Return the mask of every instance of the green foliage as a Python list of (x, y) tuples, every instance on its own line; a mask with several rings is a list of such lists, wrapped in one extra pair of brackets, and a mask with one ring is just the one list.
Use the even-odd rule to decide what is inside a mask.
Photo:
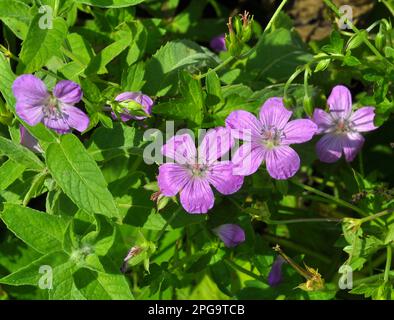
[[(255, 16), (244, 21), (236, 15), (228, 32), (225, 26), (230, 14), (243, 11), (242, 4), (234, 10), (225, 0), (164, 1), (124, 0), (0, 0), (1, 41), (0, 54), (0, 299), (130, 300), (135, 299), (287, 299), (303, 300), (362, 299), (393, 300), (394, 190), (393, 144), (394, 78), (394, 34), (384, 6), (377, 6), (370, 16), (381, 20), (362, 19), (370, 28), (341, 30), (331, 21), (325, 21), (334, 27), (329, 37), (306, 42), (298, 33), (298, 24), (286, 14), (287, 5), (270, 18), (257, 1), (249, 1)], [(160, 148), (174, 133), (165, 133), (169, 121), (173, 121), (175, 132), (180, 129), (200, 130), (224, 126), (227, 115), (236, 110), (245, 110), (257, 116), (267, 98), (282, 96), (294, 119), (309, 118), (316, 107), (328, 110), (327, 99), (333, 86), (339, 83), (351, 89), (354, 111), (364, 106), (375, 106), (377, 130), (364, 135), (365, 144), (353, 162), (322, 163), (316, 156), (317, 137), (305, 144), (293, 145), (301, 159), (300, 171), (290, 180), (272, 180), (263, 164), (253, 176), (245, 177), (242, 189), (231, 195), (223, 195), (214, 188), (215, 204), (208, 214), (188, 214), (178, 196), (164, 197), (157, 182)], [(60, 134), (42, 124), (28, 126), (16, 112), (16, 98), (12, 90), (13, 81), (22, 74), (32, 74), (43, 80), (50, 93), (60, 80), (71, 80), (80, 85), (84, 97), (75, 106), (88, 115), (91, 123), (85, 131)], [(238, 224), (245, 231), (245, 242), (228, 249), (214, 231), (218, 226), (229, 223)], [(154, 100), (152, 114), (147, 114), (141, 101), (114, 101), (122, 92), (141, 92)], [(278, 258), (278, 251), (286, 260), (282, 267), (282, 281), (275, 286), (270, 283), (270, 273)], [(229, 51), (217, 52), (208, 46), (211, 39), (226, 32)], [(21, 143), (20, 126), (24, 126), (43, 151), (38, 152)], [(115, 116), (125, 112), (124, 108), (145, 119), (132, 119), (126, 122), (115, 120)], [(342, 270), (351, 270), (352, 287), (341, 287), (349, 274)], [(51, 7), (53, 17), (42, 11), (42, 5)], [(147, 145), (155, 150), (147, 155)], [(41, 27), (50, 20), (52, 27)]]

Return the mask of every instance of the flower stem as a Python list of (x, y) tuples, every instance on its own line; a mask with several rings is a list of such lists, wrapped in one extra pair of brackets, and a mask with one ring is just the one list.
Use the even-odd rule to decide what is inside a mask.
[(387, 252), (386, 263), (384, 275), (384, 281), (385, 283), (389, 281), (389, 275), (391, 267), (392, 257), (392, 251), (391, 244), (390, 244), (385, 248), (387, 248)]
[(224, 261), (225, 263), (234, 269), (239, 271), (259, 281), (264, 282), (265, 282), (263, 278), (237, 264), (231, 260), (227, 258), (225, 258)]
[[(353, 23), (347, 19), (346, 18), (346, 22), (354, 32), (362, 37), (363, 41), (367, 46), (373, 53), (374, 55), (380, 59), (385, 61), (386, 63), (392, 67), (394, 67), (394, 65), (381, 54), (369, 40), (367, 37), (362, 36), (359, 29), (353, 25)], [(339, 17), (341, 18), (342, 16), (335, 4), (330, 0), (323, 0), (326, 5)]]
[(156, 242), (158, 242), (164, 234), (166, 230), (169, 225), (176, 217), (181, 210), (181, 208), (177, 208), (179, 209), (175, 210), (171, 217), (168, 219), (163, 227), (160, 231), (156, 239)]
[(361, 219), (361, 224), (365, 222), (374, 220), (379, 218), (388, 214), (392, 214), (394, 211), (392, 210), (384, 210), (384, 211), (368, 216)]
[(344, 207), (346, 207), (358, 213), (363, 216), (367, 217), (369, 215), (361, 209), (341, 199), (337, 198), (319, 190), (307, 185), (295, 181), (291, 181), (292, 183), (305, 190), (316, 194), (335, 203)]
[(300, 218), (298, 219), (278, 220), (270, 220), (266, 223), (269, 224), (287, 224), (300, 223), (319, 222), (333, 222), (338, 223), (342, 221), (342, 219), (332, 218)]
[(381, 1), (388, 9), (393, 16), (394, 16), (394, 9), (391, 5), (391, 3), (390, 3), (386, 0), (381, 0)]
[(286, 247), (292, 249), (301, 253), (304, 253), (321, 261), (327, 264), (331, 263), (331, 259), (319, 253), (317, 253), (301, 245), (294, 243), (293, 242), (286, 239), (267, 234), (262, 234), (262, 238), (273, 243), (276, 243), (284, 247)]
[[(270, 30), (277, 17), (285, 5), (288, 1), (289, 0), (282, 0), (281, 4), (278, 7), (268, 23), (265, 28), (262, 35), (256, 45), (248, 51), (236, 58), (241, 59), (242, 59), (246, 58), (256, 51), (256, 50), (263, 38), (266, 32)], [(217, 71), (221, 69), (233, 61), (236, 57), (231, 56), (222, 62), (217, 66), (215, 68), (203, 74), (199, 75), (195, 75), (194, 78), (198, 80), (205, 78), (208, 74), (212, 70), (216, 72)]]

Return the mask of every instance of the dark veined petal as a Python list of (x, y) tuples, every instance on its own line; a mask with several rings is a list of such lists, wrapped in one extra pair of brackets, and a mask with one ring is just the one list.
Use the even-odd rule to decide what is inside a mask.
[(213, 129), (208, 130), (203, 139), (198, 149), (198, 153), (199, 163), (210, 163), (215, 161), (223, 156), (230, 151), (234, 144), (234, 140), (231, 135), (231, 130), (227, 128), (222, 127), (218, 127)]
[(331, 163), (335, 162), (339, 160), (342, 154), (342, 138), (338, 135), (328, 133), (323, 136), (316, 144), (316, 151), (319, 158), (322, 162)]
[(348, 88), (342, 85), (338, 85), (333, 88), (329, 97), (327, 100), (331, 114), (334, 118), (338, 119), (340, 118), (345, 119), (349, 117), (351, 113), (352, 107), (352, 99), (351, 94)]
[(347, 162), (349, 162), (353, 161), (361, 149), (363, 145), (365, 140), (363, 136), (359, 133), (355, 132), (353, 133), (348, 133), (342, 140), (342, 146), (345, 158)]
[(226, 119), (226, 127), (230, 128), (232, 132), (232, 136), (235, 138), (247, 141), (251, 141), (252, 138), (261, 136), (262, 126), (261, 122), (251, 113), (246, 111), (241, 110), (237, 110), (232, 112)]
[(12, 86), (13, 93), (18, 103), (20, 103), (25, 106), (41, 106), (46, 104), (47, 100), (50, 96), (47, 90), (46, 86), (42, 80), (30, 74), (25, 74), (17, 77)]
[(68, 80), (62, 80), (57, 83), (53, 91), (54, 96), (60, 101), (65, 104), (75, 104), (79, 102), (82, 98), (83, 94), (81, 87), (76, 83), (72, 81)]
[(176, 135), (169, 139), (166, 144), (162, 147), (161, 151), (164, 156), (171, 159), (175, 160), (178, 164), (186, 164), (195, 161), (197, 155), (197, 151), (195, 145), (195, 143), (192, 138), (189, 134), (182, 134), (180, 135)]
[(43, 109), (46, 106), (34, 105), (29, 104), (22, 102), (17, 102), (16, 105), (16, 112), (21, 119), (31, 126), (34, 126), (41, 122), (44, 116)]
[(286, 109), (283, 103), (283, 99), (278, 97), (273, 97), (266, 100), (266, 101), (263, 105), (260, 110), (260, 120), (263, 125), (265, 129), (275, 128), (281, 130), (283, 129), (289, 120), (292, 114), (292, 112)]
[(234, 165), (233, 173), (236, 175), (248, 176), (256, 172), (264, 160), (266, 152), (262, 145), (256, 145), (252, 143), (248, 142), (244, 142), (244, 143), (240, 148), (236, 150), (232, 158), (232, 161)]
[(212, 190), (207, 179), (201, 179), (195, 178), (188, 181), (184, 187), (180, 192), (180, 200), (183, 207), (188, 213), (197, 214), (201, 214), (206, 213), (213, 207), (214, 203), (214, 195)]
[(313, 116), (313, 120), (318, 127), (317, 135), (318, 134), (323, 133), (330, 128), (333, 124), (332, 118), (331, 117), (328, 113), (321, 109), (318, 108), (314, 110)]
[(159, 174), (157, 178), (159, 187), (162, 194), (166, 196), (175, 196), (186, 184), (190, 180), (190, 176), (184, 167), (180, 165), (172, 163), (169, 163), (160, 165), (159, 170)]
[(317, 131), (318, 127), (313, 121), (306, 119), (297, 119), (287, 123), (283, 131), (285, 137), (281, 140), (281, 144), (286, 144), (284, 145), (303, 143), (311, 140)]
[(300, 159), (298, 155), (295, 150), (288, 146), (280, 146), (266, 151), (266, 162), (267, 170), (271, 177), (278, 180), (282, 180), (290, 178), (296, 174), (300, 167)]
[(374, 124), (375, 112), (375, 108), (373, 107), (362, 107), (354, 112), (350, 117), (351, 124), (353, 129), (359, 132), (366, 132), (371, 131), (377, 129), (377, 128)]
[(220, 193), (225, 195), (232, 194), (238, 191), (242, 186), (244, 178), (243, 176), (237, 176), (233, 174), (233, 164), (229, 161), (223, 161), (212, 165), (210, 168), (208, 176), (208, 180)]
[(80, 132), (81, 132), (85, 131), (88, 127), (90, 122), (89, 118), (83, 111), (78, 108), (71, 105), (63, 105), (62, 107), (62, 111), (67, 122), (69, 126), (70, 127), (75, 129)]

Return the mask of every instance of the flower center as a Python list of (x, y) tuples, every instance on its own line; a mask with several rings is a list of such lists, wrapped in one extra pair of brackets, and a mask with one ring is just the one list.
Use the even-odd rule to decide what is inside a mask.
[(192, 177), (205, 177), (206, 174), (208, 170), (208, 166), (204, 164), (200, 164), (196, 163), (195, 164), (191, 164), (187, 165), (187, 167), (189, 170)]
[(262, 136), (262, 141), (265, 147), (269, 149), (271, 149), (275, 147), (276, 146), (280, 145), (281, 140), (282, 132), (276, 128), (269, 128), (267, 129), (263, 129)]
[(341, 134), (350, 132), (351, 131), (351, 127), (349, 121), (348, 121), (344, 119), (338, 119), (334, 125), (334, 129), (335, 133)]
[(51, 95), (48, 99), (45, 105), (45, 108), (43, 108), (44, 116), (46, 117), (57, 118), (61, 117), (62, 114), (61, 111), (57, 98)]

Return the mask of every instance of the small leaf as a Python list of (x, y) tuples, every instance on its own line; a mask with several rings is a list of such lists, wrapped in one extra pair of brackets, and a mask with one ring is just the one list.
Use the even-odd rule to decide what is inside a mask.
[(58, 216), (52, 215), (15, 204), (11, 204), (7, 203), (4, 210), (0, 216), (9, 229), (27, 244), (36, 250), (42, 253), (48, 253), (62, 250), (62, 245), (63, 239), (69, 220), (69, 219)]
[(97, 213), (105, 215), (109, 217), (119, 217), (118, 209), (116, 208), (114, 200), (107, 188), (107, 184), (98, 166), (88, 153), (80, 141), (73, 134), (68, 134), (61, 137), (60, 143), (54, 143), (49, 146), (47, 151), (46, 158), (48, 167), (53, 177), (62, 189), (79, 208), (83, 209), (92, 214)]
[(30, 150), (20, 145), (16, 144), (12, 141), (3, 137), (0, 137), (0, 154), (5, 155), (14, 161), (18, 163), (22, 164), (28, 168), (40, 171), (44, 169), (44, 165), (40, 159)]
[(66, 37), (68, 28), (66, 23), (62, 18), (58, 17), (54, 18), (52, 28), (40, 28), (42, 15), (38, 13), (31, 22), (28, 33), (22, 44), (22, 48), (19, 57), (20, 61), (17, 69), (19, 74), (24, 73), (32, 73), (38, 70), (48, 62), (50, 58), (60, 53), (63, 42)]

